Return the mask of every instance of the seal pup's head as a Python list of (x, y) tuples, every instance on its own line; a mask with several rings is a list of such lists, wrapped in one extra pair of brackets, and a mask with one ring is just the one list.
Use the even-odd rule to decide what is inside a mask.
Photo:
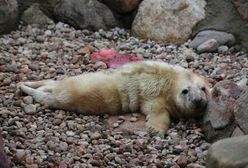
[(188, 116), (192, 117), (197, 116), (202, 116), (205, 111), (208, 103), (210, 99), (210, 90), (209, 85), (206, 79), (196, 74), (195, 74), (189, 70), (187, 70), (184, 72), (179, 73), (178, 77), (176, 81), (175, 89), (176, 93), (176, 104), (177, 108), (180, 112), (180, 115), (184, 116)]

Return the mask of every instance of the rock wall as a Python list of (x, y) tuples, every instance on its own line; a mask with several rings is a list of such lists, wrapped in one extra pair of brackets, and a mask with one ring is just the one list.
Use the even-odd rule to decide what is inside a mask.
[[(94, 0), (73, 0), (69, 1), (65, 0), (16, 0), (10, 0), (8, 1), (0, 0), (0, 34), (9, 32), (12, 30), (16, 29), (19, 23), (19, 18), (22, 18), (23, 13), (35, 4), (39, 4), (40, 11), (56, 22), (61, 21), (71, 25), (76, 28), (85, 29), (96, 30), (101, 29), (107, 29), (117, 27), (130, 28), (134, 17), (136, 12), (135, 10), (138, 6), (139, 0), (136, 1), (136, 3), (131, 3), (127, 0), (122, 0), (114, 2), (110, 5), (109, 2)], [(37, 20), (29, 20), (29, 23), (23, 21), (28, 24), (34, 23), (37, 24)], [(111, 8), (107, 7), (108, 4)], [(34, 12), (33, 14), (37, 16)], [(35, 18), (31, 16), (30, 18)], [(44, 23), (40, 23), (41, 25)]]
[[(230, 1), (222, 0), (217, 1), (213, 0), (201, 0), (197, 1), (191, 0), (157, 0), (153, 1), (147, 0), (76, 0), (63, 0), (0, 0), (0, 34), (9, 32), (18, 26), (19, 20), (25, 11), (35, 3), (39, 4), (40, 11), (56, 22), (61, 21), (71, 25), (76, 28), (93, 30), (106, 29), (117, 27), (132, 29), (133, 35), (137, 36), (143, 39), (151, 39), (168, 43), (184, 43), (190, 38), (194, 37), (203, 31), (215, 31), (229, 34), (236, 37), (236, 43), (240, 43), (243, 48), (248, 49), (248, 30), (247, 26), (248, 18), (248, 2), (244, 0), (234, 0)], [(200, 47), (198, 52), (216, 52), (218, 47), (222, 45), (217, 39), (212, 37), (203, 42), (204, 49)], [(33, 20), (30, 20), (27, 24), (38, 23)], [(212, 47), (212, 39), (217, 40)], [(198, 50), (199, 46), (189, 46)], [(211, 48), (206, 50), (206, 48)]]

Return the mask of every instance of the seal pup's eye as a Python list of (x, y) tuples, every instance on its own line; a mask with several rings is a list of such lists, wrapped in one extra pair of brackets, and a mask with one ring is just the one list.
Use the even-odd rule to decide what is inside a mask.
[(183, 95), (185, 95), (190, 91), (187, 89), (183, 89), (182, 92)]
[(204, 93), (206, 90), (206, 88), (205, 87), (201, 87), (201, 89)]

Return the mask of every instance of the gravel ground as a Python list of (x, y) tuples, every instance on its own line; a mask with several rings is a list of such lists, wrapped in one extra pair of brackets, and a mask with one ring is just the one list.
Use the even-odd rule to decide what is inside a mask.
[(20, 29), (9, 34), (3, 35), (0, 39), (0, 125), (5, 143), (5, 150), (11, 161), (12, 167), (25, 167), (29, 168), (44, 167), (58, 167), (62, 168), (71, 167), (77, 168), (82, 167), (167, 167), (178, 168), (182, 167), (193, 168), (199, 168), (204, 167), (207, 150), (210, 144), (204, 140), (204, 135), (200, 126), (196, 121), (181, 121), (172, 123), (168, 136), (162, 137), (142, 131), (137, 131), (127, 134), (117, 131), (111, 131), (106, 126), (105, 120), (110, 116), (87, 116), (79, 115), (60, 110), (51, 110), (33, 101), (31, 96), (17, 96), (16, 91), (16, 84), (21, 81), (53, 78), (57, 79), (106, 68), (103, 62), (92, 63), (89, 58), (89, 52), (103, 48), (112, 48), (128, 53), (135, 53), (143, 55), (147, 59), (161, 59), (172, 64), (178, 64), (186, 68), (191, 68), (196, 72), (208, 77), (212, 85), (220, 80), (227, 79), (235, 81), (239, 81), (247, 77), (248, 71), (248, 62), (246, 53), (236, 51), (235, 47), (219, 49), (219, 53), (204, 53), (199, 55), (187, 47), (187, 43), (180, 46), (169, 44), (160, 44), (153, 41), (140, 40), (131, 36), (127, 30), (117, 28), (107, 31), (91, 32), (87, 30), (76, 30), (65, 24), (59, 23), (55, 25), (48, 25), (41, 29), (38, 25), (26, 26), (20, 26)]

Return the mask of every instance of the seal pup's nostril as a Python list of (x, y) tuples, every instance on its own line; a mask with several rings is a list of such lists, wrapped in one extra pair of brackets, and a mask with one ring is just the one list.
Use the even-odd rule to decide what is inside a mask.
[(194, 99), (192, 102), (195, 107), (202, 107), (204, 104), (204, 100), (201, 98), (196, 98), (198, 99)]

